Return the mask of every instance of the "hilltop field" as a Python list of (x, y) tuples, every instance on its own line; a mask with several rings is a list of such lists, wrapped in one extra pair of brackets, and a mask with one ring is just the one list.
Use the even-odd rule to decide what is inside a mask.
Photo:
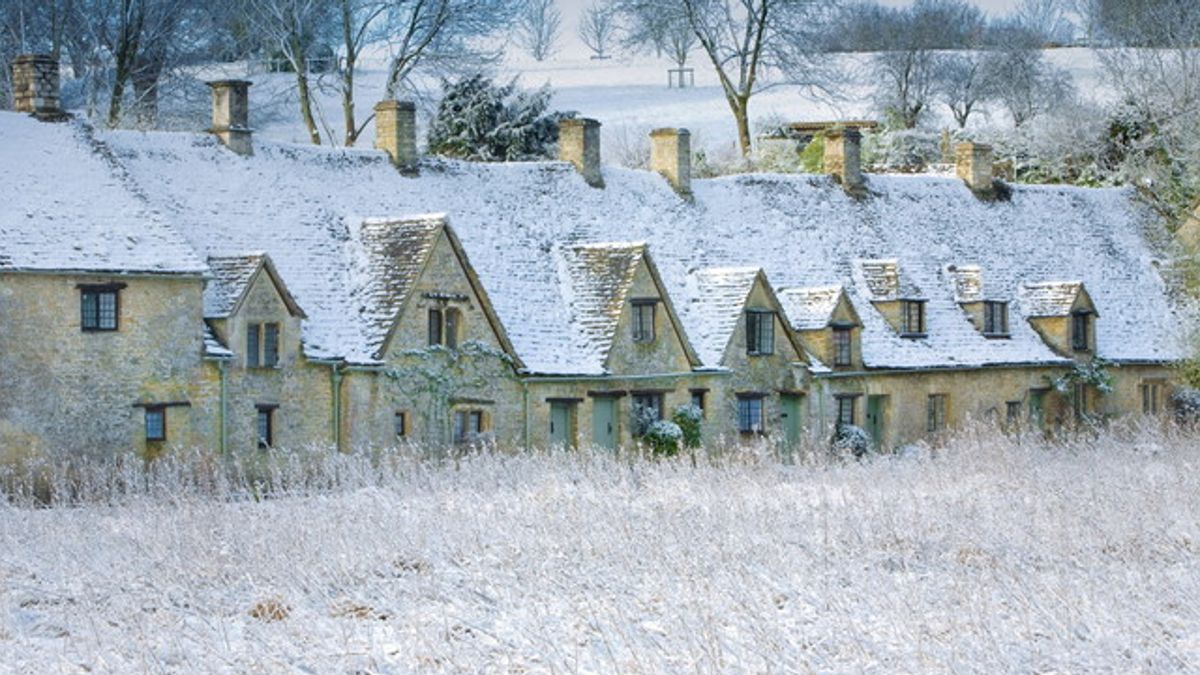
[(290, 486), (270, 494), (238, 482), (196, 483), (193, 469), (165, 462), (149, 477), (132, 468), (87, 481), (76, 505), (35, 508), (18, 500), (0, 509), (0, 672), (213, 672), (399, 673), (412, 672), (1179, 672), (1200, 669), (1200, 456), (1195, 438), (1176, 431), (1121, 429), (1061, 442), (1009, 438), (978, 429), (939, 446), (864, 462), (813, 458), (787, 465), (765, 452), (647, 462), (581, 453), (485, 454), (432, 462), (405, 453), (341, 456), (318, 452), (293, 454), (275, 481)]

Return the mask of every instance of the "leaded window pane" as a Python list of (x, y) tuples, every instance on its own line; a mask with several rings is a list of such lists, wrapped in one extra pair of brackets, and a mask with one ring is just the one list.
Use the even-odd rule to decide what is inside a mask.
[(145, 436), (147, 441), (160, 441), (165, 440), (166, 431), (165, 418), (165, 410), (161, 408), (147, 408), (145, 411)]
[(264, 325), (264, 350), (263, 365), (266, 367), (274, 367), (278, 364), (279, 358), (279, 324), (275, 323), (269, 323)]
[(261, 324), (253, 323), (247, 325), (246, 346), (246, 362), (248, 367), (259, 367), (261, 363)]

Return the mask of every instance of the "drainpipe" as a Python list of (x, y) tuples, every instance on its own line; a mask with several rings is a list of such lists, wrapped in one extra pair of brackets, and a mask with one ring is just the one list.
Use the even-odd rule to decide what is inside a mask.
[(529, 380), (522, 380), (523, 394), (523, 444), (526, 452), (530, 451), (530, 430), (529, 407)]
[(218, 410), (219, 420), (219, 448), (222, 455), (227, 453), (228, 440), (227, 419), (227, 407), (228, 403), (227, 388), (227, 377), (229, 360), (225, 359), (218, 361), (219, 385), (219, 406)]
[(337, 452), (343, 452), (343, 447), (341, 429), (341, 386), (343, 377), (343, 373), (337, 363), (330, 365), (331, 371), (331, 393), (332, 409), (331, 413), (332, 425), (332, 438)]
[(820, 394), (818, 401), (820, 424), (820, 438), (826, 438), (826, 413), (825, 406), (828, 393), (828, 381), (822, 379)]

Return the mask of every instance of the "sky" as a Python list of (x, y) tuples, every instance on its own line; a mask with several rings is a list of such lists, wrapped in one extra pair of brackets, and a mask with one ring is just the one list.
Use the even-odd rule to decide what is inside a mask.
[[(1016, 9), (1019, 4), (1019, 0), (968, 0), (969, 3), (977, 6), (992, 15), (998, 16), (1012, 13)], [(892, 6), (905, 6), (913, 4), (913, 0), (880, 0), (881, 4)]]

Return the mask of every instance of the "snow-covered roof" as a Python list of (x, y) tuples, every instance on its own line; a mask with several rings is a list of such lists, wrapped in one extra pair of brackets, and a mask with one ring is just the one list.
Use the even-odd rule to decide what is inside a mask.
[[(291, 292), (311, 317), (303, 325), (307, 352), (370, 359), (374, 338), (368, 322), (354, 320), (366, 303), (355, 291), (362, 271), (360, 227), (365, 219), (445, 210), (518, 354), (532, 372), (594, 373), (597, 345), (577, 333), (572, 319), (585, 313), (564, 269), (572, 248), (608, 241), (644, 242), (676, 304), (690, 304), (687, 276), (691, 270), (713, 267), (761, 267), (777, 287), (844, 286), (863, 323), (863, 360), (872, 368), (907, 368), (1063, 362), (1025, 322), (1013, 322), (1011, 340), (986, 339), (977, 331), (957, 301), (946, 274), (949, 265), (970, 261), (986, 271), (989, 294), (1015, 299), (1022, 284), (1063, 277), (1083, 280), (1102, 317), (1096, 332), (1100, 355), (1113, 360), (1166, 360), (1180, 355), (1175, 315), (1142, 233), (1150, 218), (1127, 190), (1016, 185), (1009, 201), (980, 201), (958, 180), (943, 177), (868, 175), (869, 196), (855, 200), (827, 176), (755, 174), (693, 181), (693, 200), (682, 200), (658, 174), (604, 166), (606, 189), (591, 189), (568, 163), (480, 164), (426, 159), (417, 178), (401, 177), (381, 151), (318, 148), (258, 141), (252, 158), (234, 155), (205, 135), (120, 131), (101, 134), (120, 164), (154, 206), (205, 256), (268, 250)], [(927, 339), (901, 339), (870, 303), (880, 296), (868, 286), (859, 261), (896, 260), (899, 296), (917, 288), (926, 292)]]
[(803, 288), (782, 288), (777, 294), (794, 329), (800, 331), (825, 329), (832, 320), (832, 316), (844, 291), (841, 285)]
[(571, 345), (575, 352), (573, 360), (588, 367), (578, 369), (592, 373), (601, 370), (613, 343), (619, 318), (628, 296), (638, 265), (644, 258), (646, 247), (643, 242), (629, 243), (600, 243), (568, 247), (561, 252), (562, 290), (575, 339)]
[(1027, 317), (1033, 318), (1044, 317), (1068, 317), (1083, 287), (1082, 281), (1057, 281), (1051, 282), (1023, 283), (1019, 295), (1022, 314)]
[(686, 300), (680, 303), (680, 317), (702, 362), (710, 366), (719, 365), (729, 341), (733, 334), (760, 271), (758, 267), (728, 267), (696, 270), (689, 274), (686, 280)]
[(218, 359), (223, 359), (232, 358), (233, 354), (221, 341), (212, 328), (206, 322), (203, 326), (204, 353), (206, 357)]
[(368, 219), (360, 224), (360, 236), (364, 257), (357, 275), (358, 285), (353, 290), (358, 305), (365, 335), (365, 349), (377, 358), (401, 309), (410, 298), (413, 288), (433, 249), (444, 222), (439, 216), (418, 216), (405, 219)]
[(0, 185), (4, 185), (4, 202), (0, 209), (0, 271), (70, 271), (103, 273), (204, 274), (206, 266), (182, 238), (125, 183), (118, 167), (109, 162), (104, 146), (93, 138), (89, 128), (79, 122), (43, 123), (28, 115), (0, 111)]

